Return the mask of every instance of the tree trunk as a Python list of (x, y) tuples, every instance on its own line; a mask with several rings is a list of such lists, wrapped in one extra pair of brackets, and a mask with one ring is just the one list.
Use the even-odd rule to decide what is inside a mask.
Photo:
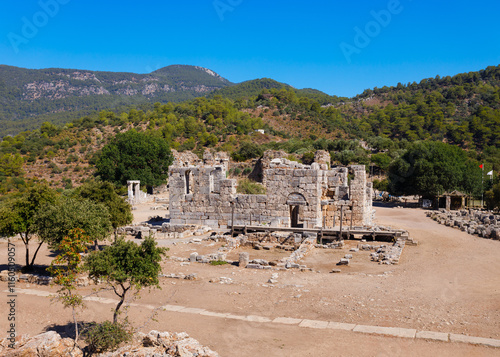
[(115, 292), (120, 298), (120, 300), (115, 309), (113, 317), (113, 323), (116, 325), (120, 307), (122, 306), (125, 300), (125, 297), (127, 292), (130, 288), (130, 286), (127, 288), (124, 287), (123, 284), (120, 284), (121, 287), (123, 292), (121, 295), (116, 292), (116, 289)]
[(74, 319), (75, 329), (75, 335), (74, 346), (75, 348), (78, 342), (79, 334), (79, 332), (78, 325), (76, 317), (75, 309), (76, 308), (72, 307), (73, 321)]
[(30, 268), (29, 255), (29, 242), (25, 242), (24, 245), (25, 243), (25, 251), (26, 267), (29, 268)]
[(116, 324), (117, 322), (117, 321), (119, 310), (122, 305), (124, 301), (125, 295), (125, 293), (124, 293), (121, 298), (121, 299), (117, 305), (114, 312), (113, 319), (113, 323)]
[(42, 241), (41, 244), (40, 242), (32, 258), (30, 265), (32, 267), (34, 266), (34, 262), (38, 252), (40, 248), (43, 243)]

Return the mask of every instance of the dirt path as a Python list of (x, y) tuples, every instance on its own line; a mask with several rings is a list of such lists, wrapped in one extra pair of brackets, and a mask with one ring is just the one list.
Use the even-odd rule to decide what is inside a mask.
[[(278, 284), (267, 284), (272, 272), (238, 268), (233, 266), (184, 265), (171, 259), (164, 263), (164, 273), (198, 273), (198, 280), (162, 279), (162, 291), (143, 291), (139, 303), (157, 306), (175, 304), (217, 312), (244, 315), (258, 315), (272, 319), (282, 316), (306, 319), (407, 328), (471, 335), (500, 339), (500, 242), (473, 237), (454, 229), (439, 225), (426, 217), (424, 211), (412, 209), (384, 208), (377, 207), (377, 220), (379, 224), (408, 229), (412, 238), (419, 242), (419, 246), (407, 246), (398, 266), (377, 265), (363, 255), (356, 256), (360, 266), (342, 267), (341, 274), (328, 274), (337, 261), (318, 265), (319, 272), (279, 271)], [(151, 322), (143, 331), (154, 329), (186, 332), (223, 355), (254, 356), (258, 355), (279, 356), (395, 356), (399, 355), (480, 356), (500, 355), (500, 350), (457, 343), (434, 342), (368, 335), (345, 331), (308, 329), (295, 326), (256, 323), (165, 311), (158, 314), (158, 322)], [(51, 304), (48, 298), (19, 295), (19, 332), (35, 334), (52, 324), (63, 325), (70, 321), (70, 313), (57, 304)], [(111, 319), (111, 306), (92, 302), (81, 316), (85, 321)], [(130, 307), (129, 318), (139, 327), (151, 310), (139, 307)], [(175, 256), (189, 253), (196, 245), (175, 246)], [(234, 280), (232, 284), (209, 283), (210, 278), (228, 277)], [(46, 250), (41, 253), (40, 263), (51, 261)], [(7, 327), (7, 317), (2, 313), (0, 325), (2, 331)], [(5, 244), (0, 244), (0, 260), (5, 258)], [(6, 304), (6, 295), (1, 293), (0, 304)], [(18, 242), (18, 254), (24, 252)], [(5, 290), (6, 283), (0, 283), (0, 289)], [(31, 289), (48, 289), (31, 285)], [(18, 286), (26, 289), (27, 283)]]

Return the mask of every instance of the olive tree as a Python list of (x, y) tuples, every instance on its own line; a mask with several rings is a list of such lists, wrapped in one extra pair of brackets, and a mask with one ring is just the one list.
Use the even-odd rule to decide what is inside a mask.
[(86, 257), (84, 266), (90, 278), (96, 282), (100, 281), (105, 283), (112, 288), (114, 292), (120, 299), (115, 309), (113, 317), (113, 321), (116, 325), (120, 309), (124, 302), (127, 294), (130, 290), (134, 290), (138, 293), (142, 287), (155, 287), (159, 288), (159, 281), (158, 276), (161, 272), (160, 262), (167, 249), (158, 247), (156, 242), (152, 237), (148, 237), (139, 245), (131, 241), (126, 241), (121, 237), (114, 243), (101, 251), (94, 251)]
[(43, 210), (39, 211), (36, 217), (37, 232), (40, 239), (48, 243), (50, 248), (55, 249), (59, 246), (64, 237), (68, 236), (71, 230), (77, 228), (83, 229), (87, 235), (96, 241), (106, 239), (110, 234), (112, 230), (112, 226), (108, 209), (102, 204), (97, 204), (89, 200), (62, 196), (55, 203), (45, 206)]
[(118, 194), (113, 184), (105, 181), (89, 181), (75, 190), (75, 196), (90, 200), (95, 203), (101, 203), (106, 206), (110, 215), (110, 219), (116, 239), (116, 228), (132, 223), (133, 217), (130, 204), (122, 197)]
[(27, 190), (24, 194), (7, 200), (0, 208), (0, 235), (7, 236), (14, 236), (19, 234), (25, 247), (25, 265), (27, 269), (32, 269), (38, 252), (40, 248), (45, 241), (42, 236), (38, 241), (38, 245), (30, 261), (30, 242), (37, 237), (36, 215), (48, 204), (54, 203), (56, 199), (56, 192), (45, 185), (35, 185)]

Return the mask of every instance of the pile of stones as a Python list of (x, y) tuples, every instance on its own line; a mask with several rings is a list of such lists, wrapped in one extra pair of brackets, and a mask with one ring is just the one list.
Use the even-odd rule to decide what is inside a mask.
[(14, 281), (23, 283), (27, 283), (43, 285), (50, 285), (53, 280), (53, 278), (49, 276), (46, 276), (34, 274), (22, 274), (18, 272), (13, 276), (9, 276), (9, 270), (4, 270), (0, 272), (0, 281), (8, 281), (13, 279)]
[(317, 244), (316, 243), (315, 248), (326, 249), (342, 249), (344, 246), (344, 240), (338, 240), (340, 241), (335, 241), (331, 243), (323, 244)]
[(441, 224), (459, 229), (472, 235), (477, 235), (480, 237), (498, 240), (500, 240), (500, 215), (495, 215), (490, 212), (485, 212), (477, 210), (473, 210), (447, 211), (442, 209), (438, 211), (428, 211), (427, 216)]
[[(198, 357), (218, 357), (219, 355), (207, 347), (203, 346), (196, 340), (192, 338), (185, 332), (179, 333), (160, 332), (152, 330), (147, 334), (139, 332), (134, 335), (131, 343), (113, 352), (106, 352), (95, 355), (101, 357), (136, 356), (155, 356)], [(62, 338), (59, 334), (54, 331), (50, 331), (31, 337), (24, 335), (17, 338), (12, 350), (9, 346), (10, 342), (7, 338), (0, 341), (0, 355), (8, 357), (23, 356), (44, 356), (48, 357), (67, 356), (84, 357), (84, 351), (77, 347), (74, 347), (74, 341), (69, 338)]]
[[(13, 276), (12, 273), (9, 277), (9, 270), (4, 270), (0, 272), (0, 281), (14, 281), (22, 283), (34, 284), (43, 285), (50, 285), (53, 281), (53, 277), (49, 276), (34, 274), (16, 272)], [(93, 282), (87, 277), (81, 276), (76, 279), (76, 286), (88, 286)]]
[[(371, 253), (370, 256), (372, 261), (379, 262), (379, 264), (385, 264), (389, 265), (394, 264), (398, 264), (401, 255), (406, 243), (404, 239), (399, 239), (392, 245), (382, 245), (377, 248), (375, 252)], [(364, 250), (369, 250), (365, 249), (361, 248)]]

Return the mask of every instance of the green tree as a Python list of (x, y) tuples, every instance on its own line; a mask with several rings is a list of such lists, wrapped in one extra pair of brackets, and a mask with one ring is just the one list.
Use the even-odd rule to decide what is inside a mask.
[(24, 174), (22, 167), (24, 160), (22, 156), (18, 153), (15, 154), (7, 153), (0, 156), (0, 177), (5, 176), (5, 177), (16, 176), (20, 176)]
[[(392, 163), (389, 169), (389, 191), (395, 195), (420, 195), (426, 197), (431, 197), (441, 194), (446, 191), (459, 190), (475, 191), (478, 183), (480, 186), (480, 180), (474, 179), (478, 174), (480, 179), (479, 165), (474, 161), (469, 159), (464, 151), (458, 147), (439, 142), (417, 142), (409, 147), (403, 155)], [(476, 185), (473, 184), (477, 181)]]
[(119, 185), (125, 185), (128, 180), (140, 180), (142, 184), (149, 186), (158, 186), (165, 182), (168, 175), (168, 168), (173, 161), (173, 157), (168, 144), (164, 139), (131, 130), (124, 133), (117, 134), (111, 142), (104, 146), (98, 155), (96, 164), (97, 174), (104, 181), (109, 181)]
[(485, 199), (487, 207), (487, 208), (491, 210), (496, 209), (500, 209), (500, 183), (496, 183), (498, 184), (493, 185), (492, 189), (485, 192)]
[(62, 196), (55, 203), (45, 206), (43, 210), (39, 211), (35, 218), (39, 237), (48, 243), (51, 248), (57, 248), (65, 236), (68, 236), (71, 230), (77, 228), (83, 229), (87, 235), (96, 241), (106, 239), (112, 230), (110, 215), (106, 206), (102, 204), (98, 204), (86, 199), (79, 199)]
[(30, 261), (30, 243), (36, 235), (37, 229), (35, 216), (42, 210), (45, 205), (56, 202), (56, 192), (45, 185), (35, 185), (19, 197), (7, 200), (0, 209), (0, 234), (4, 236), (13, 236), (19, 234), (25, 247), (25, 265), (28, 270), (32, 269), (38, 252), (40, 248), (45, 241), (43, 238), (39, 239), (35, 252)]
[(122, 239), (118, 239), (115, 243), (101, 251), (93, 252), (86, 257), (85, 262), (85, 268), (88, 272), (90, 278), (96, 282), (101, 281), (109, 285), (120, 299), (115, 309), (113, 317), (113, 321), (116, 325), (120, 308), (125, 301), (127, 291), (134, 290), (138, 293), (144, 287), (154, 287), (159, 288), (159, 281), (158, 276), (161, 272), (160, 262), (167, 249), (158, 247), (156, 242), (151, 236), (142, 241), (140, 246), (133, 242)]
[(54, 277), (54, 283), (60, 286), (58, 293), (57, 299), (62, 302), (64, 308), (71, 308), (75, 327), (75, 345), (77, 344), (79, 335), (78, 325), (76, 315), (76, 308), (85, 306), (81, 295), (75, 293), (77, 276), (83, 270), (81, 253), (86, 253), (88, 245), (93, 241), (83, 230), (77, 228), (70, 230), (68, 235), (62, 240), (58, 247), (59, 255), (52, 261), (48, 270)]
[(261, 146), (255, 143), (249, 142), (244, 142), (237, 151), (232, 154), (232, 158), (237, 161), (245, 161), (252, 158), (257, 158), (261, 156), (262, 156), (264, 150)]
[(110, 215), (110, 219), (116, 240), (116, 228), (132, 223), (133, 217), (130, 204), (118, 194), (113, 184), (105, 181), (90, 181), (76, 189), (75, 194), (82, 198), (90, 200), (95, 203), (101, 203), (106, 206)]

